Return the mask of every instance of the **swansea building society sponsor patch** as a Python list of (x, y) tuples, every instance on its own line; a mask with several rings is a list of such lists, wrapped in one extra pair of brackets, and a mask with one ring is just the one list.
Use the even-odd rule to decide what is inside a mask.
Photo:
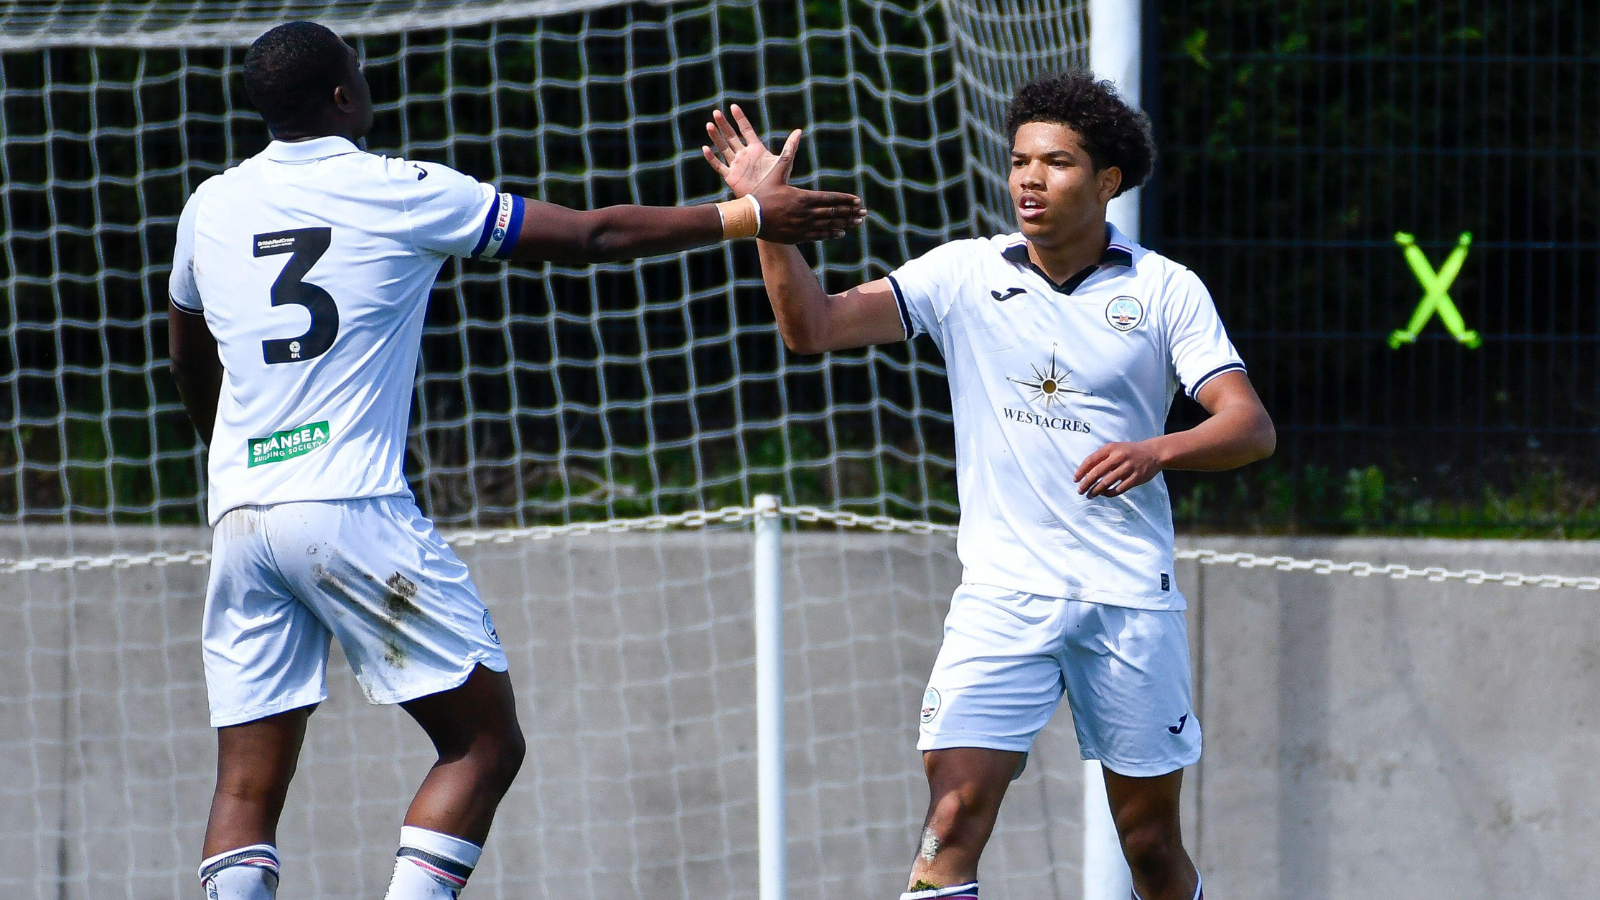
[(326, 420), (283, 431), (276, 432), (267, 437), (250, 439), (248, 443), (248, 467), (268, 464), (303, 455), (328, 443), (330, 431)]

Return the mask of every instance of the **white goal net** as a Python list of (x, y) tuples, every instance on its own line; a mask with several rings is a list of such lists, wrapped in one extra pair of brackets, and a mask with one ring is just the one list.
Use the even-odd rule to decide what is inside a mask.
[[(196, 184), (263, 147), (268, 135), (243, 96), (239, 70), (248, 42), (278, 20), (319, 16), (358, 45), (379, 108), (370, 148), (450, 164), (505, 189), (572, 206), (706, 202), (724, 191), (698, 154), (709, 109), (740, 101), (768, 133), (807, 128), (800, 181), (861, 194), (873, 214), (858, 235), (809, 249), (830, 285), (873, 278), (941, 241), (1007, 227), (999, 121), (1009, 89), (1027, 73), (1084, 61), (1084, 11), (1066, 0), (878, 0), (835, 3), (324, 2), (11, 4), (0, 17), (0, 90), (6, 99), (0, 153), (6, 319), (0, 361), (0, 520), (180, 524), (200, 517), (203, 457), (165, 371), (164, 292), (177, 214)], [(953, 459), (941, 362), (929, 343), (802, 359), (782, 352), (750, 247), (733, 245), (632, 263), (576, 268), (450, 263), (441, 277), (427, 319), (408, 467), (423, 508), (446, 525), (533, 524), (669, 512), (741, 502), (766, 489), (791, 500), (913, 518), (953, 518)]]
[[(807, 128), (801, 183), (860, 193), (873, 215), (857, 236), (805, 250), (833, 286), (874, 278), (941, 241), (1007, 228), (999, 118), (1011, 86), (1032, 72), (1086, 61), (1085, 10), (1069, 0), (850, 0), (842, 3), (367, 0), (198, 2), (9, 3), (0, 8), (0, 200), (5, 294), (0, 347), (0, 559), (202, 549), (203, 457), (166, 373), (165, 287), (177, 214), (197, 183), (258, 150), (268, 138), (239, 85), (244, 48), (271, 24), (300, 17), (326, 22), (358, 46), (379, 107), (371, 149), (447, 163), (506, 189), (570, 206), (703, 202), (723, 194), (698, 154), (708, 110), (739, 101), (768, 133)], [(429, 308), (407, 466), (420, 504), (445, 527), (559, 525), (745, 504), (762, 491), (825, 508), (948, 522), (955, 516), (948, 396), (937, 351), (923, 342), (814, 359), (786, 355), (774, 330), (750, 246), (732, 246), (592, 268), (447, 265)], [(464, 548), (510, 652), (530, 751), (468, 896), (729, 897), (753, 895), (756, 881), (755, 695), (749, 535), (737, 529), (619, 535), (588, 535)], [(197, 646), (205, 567), (176, 563), (0, 573), (0, 885), (10, 896), (166, 898), (190, 894), (214, 765)], [(921, 691), (958, 569), (948, 537), (843, 534), (797, 533), (786, 556), (789, 891), (881, 896), (901, 890), (926, 796), (913, 743)], [(380, 896), (406, 799), (432, 758), (424, 738), (396, 709), (366, 706), (343, 667), (333, 666), (333, 697), (315, 718), (281, 832), (285, 897)], [(1060, 717), (1014, 789), (987, 865), (986, 897), (1076, 896), (1082, 776), (1066, 716)]]

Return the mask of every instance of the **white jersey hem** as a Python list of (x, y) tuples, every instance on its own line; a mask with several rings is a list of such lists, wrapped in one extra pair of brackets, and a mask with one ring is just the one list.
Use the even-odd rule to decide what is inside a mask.
[(962, 583), (988, 586), (1011, 592), (1032, 594), (1036, 596), (1093, 603), (1149, 611), (1185, 611), (1187, 607), (1186, 597), (1177, 589), (1148, 595), (1135, 595), (1117, 591), (1074, 589), (1071, 585), (1062, 583), (1021, 583), (1013, 581), (986, 578), (968, 571), (964, 572)]
[(256, 507), (267, 508), (296, 503), (330, 503), (396, 497), (414, 500), (414, 496), (408, 488), (403, 490), (380, 490), (369, 493), (342, 493), (332, 496), (311, 495), (280, 498), (270, 500), (252, 499), (244, 499), (232, 501), (209, 516), (209, 526), (214, 528), (229, 511), (244, 507)]

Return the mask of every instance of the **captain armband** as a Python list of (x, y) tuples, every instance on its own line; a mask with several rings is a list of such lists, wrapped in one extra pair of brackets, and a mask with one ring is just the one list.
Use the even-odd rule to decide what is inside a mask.
[(488, 212), (477, 244), (470, 256), (476, 258), (502, 260), (509, 259), (519, 238), (524, 212), (525, 201), (521, 197), (508, 193), (500, 193)]

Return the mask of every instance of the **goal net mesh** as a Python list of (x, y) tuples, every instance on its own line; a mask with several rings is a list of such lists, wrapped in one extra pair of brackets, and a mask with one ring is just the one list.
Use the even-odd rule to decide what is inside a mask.
[[(950, 238), (1010, 230), (1000, 118), (1008, 91), (1027, 74), (1086, 60), (1083, 5), (1068, 0), (610, 3), (578, 2), (168, 2), (11, 4), (0, 13), (0, 205), (5, 293), (0, 357), (0, 558), (203, 547), (203, 456), (166, 373), (165, 288), (177, 215), (197, 183), (258, 151), (268, 138), (239, 84), (244, 48), (267, 26), (295, 17), (323, 20), (357, 45), (378, 106), (370, 149), (447, 163), (504, 189), (574, 207), (705, 202), (725, 195), (698, 153), (708, 110), (739, 101), (767, 134), (807, 129), (798, 182), (863, 195), (872, 215), (857, 235), (804, 249), (832, 288), (870, 279)], [(635, 263), (503, 268), (477, 262), (447, 264), (428, 309), (407, 464), (420, 505), (446, 528), (594, 521), (746, 503), (763, 491), (792, 502), (923, 520), (954, 520), (953, 452), (942, 360), (927, 342), (801, 359), (782, 350), (749, 245), (731, 245)], [(734, 897), (754, 892), (756, 863), (753, 650), (748, 536), (728, 530), (480, 546), (465, 552), (510, 653), (530, 753), (468, 896)], [(176, 566), (0, 574), (0, 649), (13, 664), (0, 671), (0, 886), (23, 897), (173, 897), (190, 893), (214, 765), (197, 647), (205, 568)], [(912, 736), (945, 605), (960, 572), (947, 538), (792, 534), (786, 560), (790, 890), (885, 895), (901, 889), (926, 798)], [(332, 666), (332, 698), (315, 718), (283, 827), (284, 896), (380, 896), (405, 802), (432, 758), (424, 738), (397, 709), (366, 706), (343, 665)], [(1066, 715), (1051, 726), (1011, 798), (986, 866), (985, 893), (1003, 897), (1076, 894), (1080, 770)]]
[[(239, 74), (247, 42), (278, 20), (319, 15), (357, 44), (378, 106), (369, 148), (450, 164), (503, 189), (570, 206), (706, 202), (726, 194), (698, 154), (709, 109), (740, 101), (767, 134), (807, 128), (798, 182), (860, 193), (872, 215), (857, 234), (806, 249), (832, 287), (873, 278), (944, 240), (1009, 229), (999, 125), (1005, 96), (1025, 73), (1084, 61), (1084, 11), (1066, 1), (597, 4), (558, 2), (460, 4), (413, 2), (64, 3), (11, 6), (0, 18), (0, 89), (6, 98), (0, 145), (5, 337), (0, 353), (0, 521), (185, 523), (201, 518), (204, 459), (165, 370), (165, 297), (176, 218), (198, 183), (259, 150), (269, 138), (244, 96)], [(782, 351), (750, 246), (733, 244), (638, 262), (582, 267), (449, 263), (439, 279), (427, 320), (407, 467), (421, 505), (442, 524), (529, 524), (669, 512), (739, 502), (769, 490), (790, 500), (914, 518), (953, 518), (953, 453), (941, 360), (928, 342), (802, 359)]]

